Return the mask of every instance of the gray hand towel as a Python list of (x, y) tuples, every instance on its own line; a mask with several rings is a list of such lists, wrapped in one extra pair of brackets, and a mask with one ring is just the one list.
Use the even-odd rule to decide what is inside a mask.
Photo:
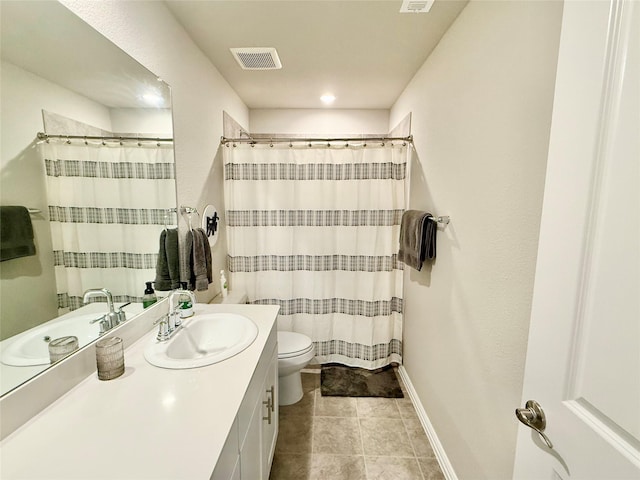
[(156, 269), (155, 289), (159, 291), (166, 291), (178, 288), (180, 287), (180, 271), (178, 247), (178, 233), (177, 229), (168, 229), (161, 232), (160, 236), (158, 257)]
[(187, 289), (194, 291), (194, 283), (195, 279), (193, 275), (193, 230), (188, 230), (185, 236), (183, 255), (181, 265), (181, 280), (187, 284)]
[(210, 285), (213, 281), (212, 260), (211, 253), (211, 249), (208, 237), (204, 229), (198, 227), (197, 231), (198, 230), (203, 239), (205, 256), (205, 260), (207, 271), (207, 276), (208, 282)]
[(209, 285), (208, 274), (211, 270), (211, 267), (207, 265), (207, 249), (208, 251), (209, 265), (210, 263), (211, 253), (209, 243), (207, 240), (206, 233), (200, 228), (193, 230), (193, 274), (195, 278), (195, 289), (198, 291), (203, 291), (207, 290)]
[(180, 288), (180, 265), (179, 258), (178, 235), (178, 229), (168, 229), (165, 240), (165, 247), (168, 269), (171, 285), (171, 289), (175, 289)]
[(432, 215), (429, 213), (416, 210), (408, 210), (404, 212), (401, 223), (400, 236), (400, 247), (398, 255), (398, 259), (413, 268), (420, 271), (425, 258), (434, 259), (436, 254), (436, 248), (435, 237), (437, 228), (437, 224), (431, 219)]
[(163, 230), (160, 235), (159, 244), (159, 250), (156, 267), (156, 276), (154, 284), (156, 290), (163, 291), (171, 290), (171, 279), (167, 262), (166, 247), (166, 237), (167, 231)]
[(36, 254), (36, 248), (34, 242), (33, 228), (30, 215), (28, 209), (22, 206), (2, 206), (0, 209), (0, 261), (3, 261), (28, 256), (32, 256)]

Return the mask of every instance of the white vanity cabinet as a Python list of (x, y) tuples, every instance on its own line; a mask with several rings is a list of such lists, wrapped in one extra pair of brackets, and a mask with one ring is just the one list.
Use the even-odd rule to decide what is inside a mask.
[(254, 373), (222, 452), (211, 477), (212, 480), (268, 480), (275, 449), (278, 431), (278, 389), (277, 333), (274, 325)]
[[(95, 348), (86, 348), (53, 366), (23, 386), (4, 396), (0, 401), (3, 429), (7, 419), (17, 418), (21, 421), (0, 440), (0, 459), (2, 480), (29, 479), (66, 480), (73, 478), (136, 478), (242, 480), (268, 480), (278, 430), (277, 367), (277, 340), (276, 321), (279, 307), (272, 305), (194, 305), (196, 316), (211, 313), (231, 313), (249, 317), (258, 326), (258, 334), (253, 343), (240, 353), (223, 361), (199, 368), (171, 369), (158, 368), (145, 360), (144, 351), (155, 340), (156, 330), (152, 323), (167, 312), (167, 302), (159, 302), (131, 322), (124, 324), (118, 332), (128, 347), (125, 351), (125, 374), (111, 381), (101, 381), (96, 376)], [(99, 436), (101, 444), (109, 445), (109, 461), (105, 462), (102, 450), (94, 447)], [(58, 383), (68, 388), (60, 398), (48, 394), (53, 392), (59, 395)], [(174, 446), (173, 454), (165, 455), (168, 445)], [(28, 413), (36, 410), (31, 405), (41, 406), (41, 413)]]

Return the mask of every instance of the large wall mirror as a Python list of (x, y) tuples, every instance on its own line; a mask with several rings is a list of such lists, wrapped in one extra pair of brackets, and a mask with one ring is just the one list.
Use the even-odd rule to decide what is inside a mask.
[(100, 316), (108, 311), (100, 294), (85, 305), (82, 293), (89, 288), (109, 289), (117, 306), (130, 318), (141, 312), (145, 283), (155, 279), (160, 236), (164, 230), (176, 225), (176, 196), (169, 86), (56, 1), (0, 1), (1, 32), (0, 125), (0, 205), (2, 209), (2, 242), (28, 242), (30, 228), (34, 249), (20, 250), (20, 256), (3, 254), (0, 264), (0, 396), (51, 366), (51, 341), (63, 337), (77, 338), (80, 348), (100, 336)]

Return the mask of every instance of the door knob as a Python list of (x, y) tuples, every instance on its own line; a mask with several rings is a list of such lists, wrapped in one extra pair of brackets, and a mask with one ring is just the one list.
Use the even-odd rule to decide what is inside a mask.
[(520, 422), (536, 431), (541, 437), (549, 448), (552, 449), (553, 445), (544, 432), (546, 425), (546, 418), (542, 407), (534, 400), (530, 400), (525, 403), (525, 408), (517, 408), (515, 411), (516, 416)]

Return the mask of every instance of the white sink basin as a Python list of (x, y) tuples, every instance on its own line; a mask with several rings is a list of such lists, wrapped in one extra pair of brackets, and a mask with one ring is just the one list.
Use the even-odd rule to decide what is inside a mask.
[(11, 366), (25, 366), (48, 365), (50, 361), (48, 346), (51, 340), (66, 336), (74, 336), (78, 337), (79, 349), (99, 337), (100, 326), (98, 322), (90, 325), (90, 321), (102, 316), (105, 312), (82, 314), (54, 322), (50, 322), (29, 330), (12, 338), (2, 349), (2, 363)]
[(257, 336), (258, 329), (254, 322), (245, 316), (231, 313), (214, 313), (212, 314), (200, 314), (190, 319), (185, 320), (182, 327), (168, 341), (160, 342), (154, 339), (144, 351), (145, 359), (151, 364), (162, 368), (175, 369), (186, 369), (206, 366), (223, 361), (241, 352), (251, 345)]

